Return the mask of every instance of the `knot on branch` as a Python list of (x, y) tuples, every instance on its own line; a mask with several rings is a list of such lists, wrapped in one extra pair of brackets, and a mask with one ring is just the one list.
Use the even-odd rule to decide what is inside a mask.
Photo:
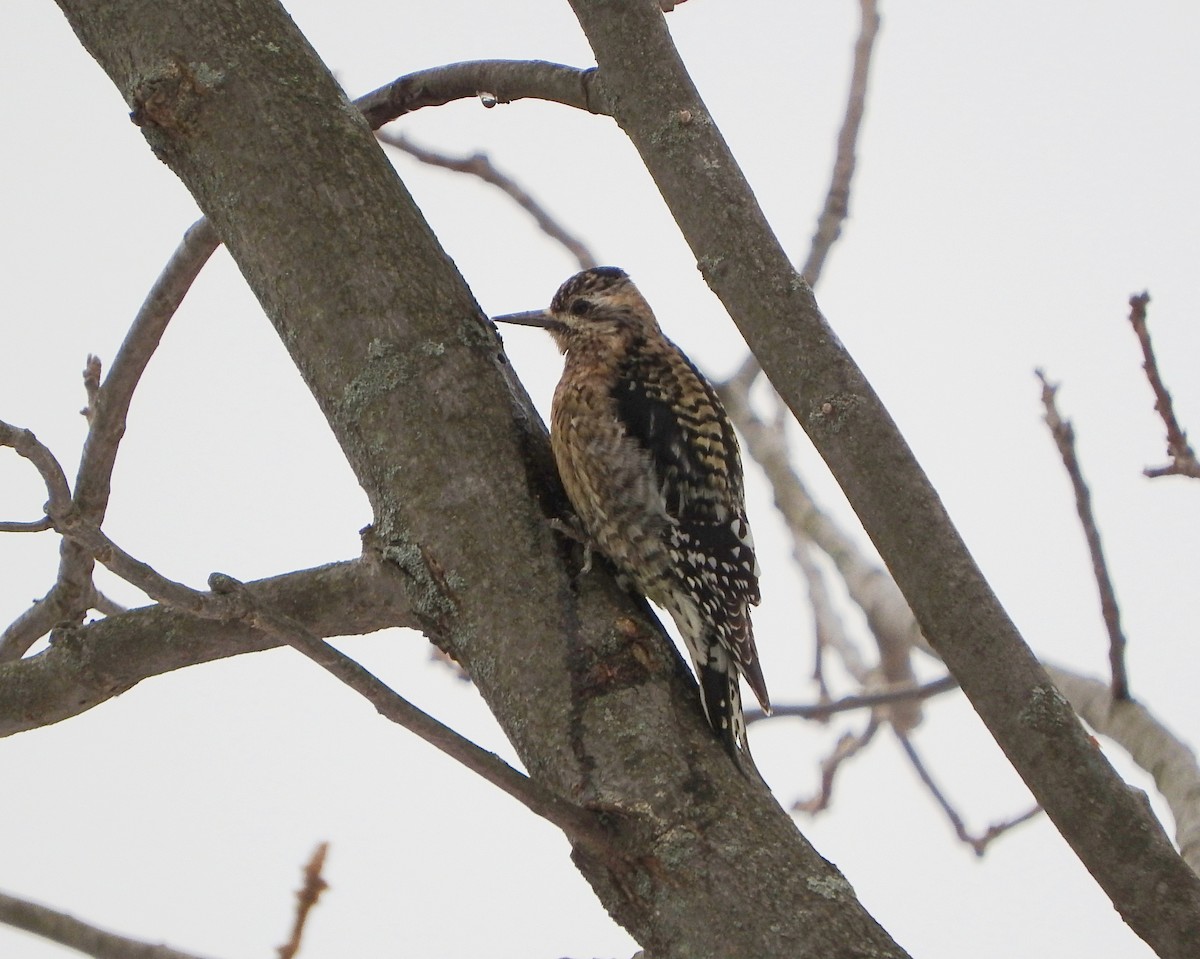
[(223, 75), (206, 64), (189, 64), (177, 59), (163, 66), (156, 72), (142, 78), (133, 91), (130, 117), (133, 123), (147, 132), (157, 129), (169, 133), (188, 135), (193, 130), (203, 102), (219, 84)]

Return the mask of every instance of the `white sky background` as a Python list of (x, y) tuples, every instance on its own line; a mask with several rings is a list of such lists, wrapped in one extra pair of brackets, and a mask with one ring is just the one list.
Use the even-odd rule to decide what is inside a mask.
[[(817, 293), (824, 310), (897, 419), (1001, 598), (1039, 655), (1103, 677), (1108, 647), (1067, 480), (1042, 422), (1034, 366), (1064, 382), (1059, 403), (1073, 420), (1123, 609), (1133, 693), (1186, 739), (1200, 731), (1194, 613), (1199, 486), (1180, 479), (1145, 481), (1140, 468), (1164, 461), (1163, 435), (1126, 316), (1128, 294), (1149, 288), (1151, 329), (1184, 426), (1200, 432), (1197, 306), (1200, 7), (1182, 2), (886, 4), (849, 220)], [(286, 937), (301, 865), (319, 839), (331, 841), (327, 892), (310, 922), (302, 957), (628, 957), (635, 949), (575, 872), (558, 832), (395, 726), (296, 653), (278, 650), (162, 676), (61, 725), (0, 740), (0, 887), (138, 937), (221, 959), (269, 956)], [(35, 430), (73, 475), (84, 430), (80, 373), (89, 351), (110, 361), (145, 293), (197, 211), (185, 188), (151, 155), (119, 96), (49, 1), (9, 0), (0, 8), (0, 88), (3, 92), (0, 418)], [(207, 267), (172, 324), (135, 397), (105, 527), (118, 543), (169, 576), (199, 587), (213, 569), (249, 579), (356, 555), (368, 505), (274, 333), (223, 251)], [(953, 835), (887, 734), (842, 772), (831, 811), (797, 825), (847, 875), (867, 907), (914, 957), (994, 959), (1020, 954), (1150, 957), (1044, 819), (1000, 840), (980, 863)], [(672, 336), (715, 376), (732, 371), (744, 349), (628, 143), (611, 120), (529, 101), (488, 111), (469, 101), (405, 117), (394, 127), (446, 152), (486, 151), (599, 253), (633, 274)], [(690, 0), (667, 19), (691, 72), (789, 252), (801, 262), (826, 188), (857, 27), (857, 4)], [(422, 67), (477, 57), (541, 58), (588, 66), (592, 56), (565, 1), (328, 4), (293, 0), (288, 9), (352, 96)], [(575, 265), (502, 196), (466, 178), (398, 159), (397, 167), (487, 312), (541, 307)], [(961, 696), (936, 699), (915, 740), (974, 831), (1026, 809), (1029, 797)], [(755, 624), (775, 701), (810, 702), (811, 620), (766, 491), (751, 466), (752, 518), (763, 553), (765, 600)], [(421, 636), (390, 633), (340, 643), (402, 693), (484, 745), (512, 755), (473, 689), (430, 662)], [(846, 715), (826, 727), (784, 721), (755, 731), (755, 753), (784, 805), (814, 790), (819, 759), (866, 716)], [(58, 542), (49, 534), (0, 537), (0, 616), (7, 622), (51, 585)], [(510, 355), (543, 411), (559, 371), (556, 351), (537, 331), (504, 331)], [(10, 453), (0, 456), (0, 519), (35, 519), (45, 494), (32, 468)], [(0, 955), (33, 959), (75, 954), (0, 926)], [(847, 523), (854, 520), (800, 439), (812, 486)], [(133, 605), (139, 594), (102, 573), (102, 587)]]

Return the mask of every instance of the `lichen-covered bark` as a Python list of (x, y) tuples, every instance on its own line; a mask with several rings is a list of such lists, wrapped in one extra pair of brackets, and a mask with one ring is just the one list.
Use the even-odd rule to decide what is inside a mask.
[(1020, 775), (1129, 925), (1163, 957), (1192, 957), (1200, 940), (1200, 879), (1178, 858), (1162, 828), (1104, 759), (1023, 641), (982, 576), (913, 455), (878, 398), (817, 308), (812, 292), (790, 264), (678, 56), (657, 6), (647, 0), (570, 0), (598, 59), (603, 96), (639, 153), (696, 256), (702, 273), (734, 318), (764, 370), (831, 469), (907, 599), (919, 623)]
[(221, 235), (321, 407), (375, 511), (368, 554), (400, 571), (409, 616), (465, 665), (535, 779), (593, 812), (611, 835), (611, 849), (575, 854), (604, 904), (656, 957), (900, 957), (903, 953), (859, 905), (845, 880), (808, 845), (769, 794), (740, 775), (705, 728), (695, 698), (652, 621), (603, 574), (570, 579), (546, 517), (563, 511), (542, 427), (507, 365), (499, 341), (365, 126), (282, 9), (269, 0), (211, 0), (169, 4), (156, 0), (59, 0), (79, 37), (119, 88), (152, 148), (179, 176)]

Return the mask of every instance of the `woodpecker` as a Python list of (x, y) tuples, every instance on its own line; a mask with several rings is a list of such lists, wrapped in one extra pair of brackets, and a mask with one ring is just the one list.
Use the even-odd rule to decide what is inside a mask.
[(765, 712), (771, 709), (754, 642), (749, 607), (759, 603), (758, 567), (744, 505), (743, 476), (736, 436), (715, 390), (689, 359), (662, 332), (650, 307), (623, 269), (600, 267), (582, 271), (561, 284), (547, 310), (505, 315), (494, 319), (546, 328), (565, 357), (551, 412), (551, 445), (563, 485), (588, 541), (609, 559), (629, 585), (672, 615), (696, 669), (704, 716), (740, 769), (754, 769), (749, 753), (738, 678), (743, 675)]

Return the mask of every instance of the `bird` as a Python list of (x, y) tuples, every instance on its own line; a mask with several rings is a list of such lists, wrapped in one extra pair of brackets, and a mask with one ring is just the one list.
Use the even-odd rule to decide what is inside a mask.
[(749, 608), (760, 603), (759, 570), (744, 502), (744, 482), (737, 437), (715, 389), (683, 352), (664, 335), (649, 304), (623, 269), (608, 266), (585, 269), (562, 283), (547, 309), (497, 316), (495, 321), (543, 327), (564, 355), (564, 369), (552, 402), (550, 442), (562, 483), (587, 544), (609, 559), (623, 582), (669, 613), (677, 626), (695, 668), (704, 717), (740, 770), (756, 772), (749, 750), (738, 676), (743, 676), (766, 713), (771, 707), (754, 640)]

